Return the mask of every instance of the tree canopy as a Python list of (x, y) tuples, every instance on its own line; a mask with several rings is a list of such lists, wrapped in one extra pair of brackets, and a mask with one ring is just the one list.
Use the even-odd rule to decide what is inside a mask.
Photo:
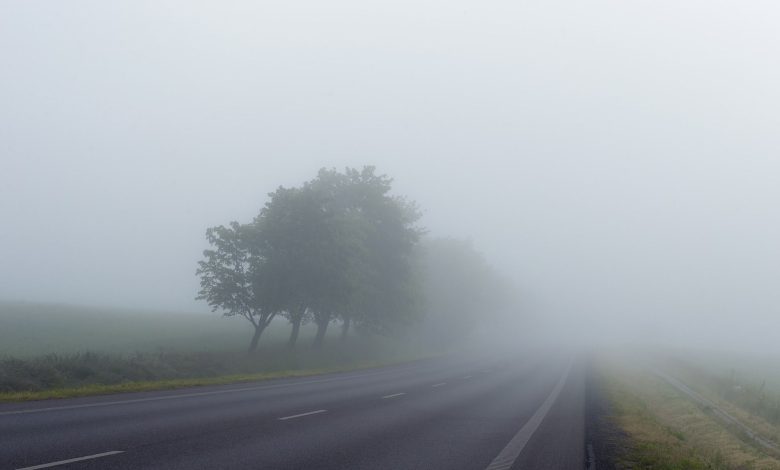
[(295, 347), (302, 324), (309, 322), (316, 324), (315, 347), (321, 346), (329, 325), (339, 321), (344, 338), (350, 329), (376, 334), (397, 335), (417, 325), (431, 338), (444, 342), (464, 337), (481, 321), (489, 320), (489, 313), (507, 304), (506, 284), (470, 243), (452, 239), (432, 239), (421, 241), (424, 232), (417, 224), (421, 214), (415, 204), (392, 194), (392, 179), (368, 166), (361, 169), (321, 169), (315, 178), (297, 187), (278, 187), (251, 222), (209, 228), (205, 234), (212, 248), (205, 251), (197, 272), (201, 281), (200, 298), (225, 315), (243, 317), (255, 327), (249, 350), (254, 351), (263, 332), (275, 317), (285, 317), (292, 326), (288, 346)]
[[(207, 238), (213, 248), (205, 251), (197, 272), (201, 278), (200, 298), (206, 300), (214, 310), (222, 310), (226, 316), (239, 315), (253, 323), (257, 338), (276, 315), (284, 315), (293, 324), (289, 345), (295, 344), (301, 323), (310, 320), (317, 324), (316, 346), (320, 346), (330, 323), (340, 319), (346, 332), (350, 325), (377, 333), (397, 331), (410, 323), (420, 314), (414, 280), (413, 253), (421, 231), (416, 225), (420, 213), (413, 204), (391, 194), (392, 180), (384, 175), (377, 175), (373, 166), (359, 170), (349, 168), (342, 172), (330, 169), (321, 169), (316, 178), (296, 188), (281, 187), (269, 194), (269, 199), (252, 222), (243, 225), (233, 221), (228, 227), (215, 227), (207, 230)], [(255, 350), (257, 342), (254, 338), (249, 350)]]

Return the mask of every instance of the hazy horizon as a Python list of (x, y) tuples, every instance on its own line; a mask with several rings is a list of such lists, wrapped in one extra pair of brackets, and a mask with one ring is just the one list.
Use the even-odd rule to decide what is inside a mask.
[(534, 2), (401, 2), (369, 4), (350, 0), (337, 2), (79, 2), (75, 3), (7, 2), (0, 6), (0, 102), (0, 298), (166, 310), (208, 311), (206, 305), (194, 300), (199, 285), (194, 271), (205, 247), (205, 228), (235, 220), (248, 223), (278, 186), (295, 186), (314, 176), (319, 168), (372, 165), (395, 179), (394, 192), (419, 203), (429, 235), (470, 239), (492, 264), (512, 278), (525, 301), (517, 326), (527, 317), (546, 318), (564, 335), (603, 335), (605, 342), (636, 337), (650, 342), (779, 351), (775, 337), (780, 328), (780, 209), (780, 119), (778, 5), (772, 2)]

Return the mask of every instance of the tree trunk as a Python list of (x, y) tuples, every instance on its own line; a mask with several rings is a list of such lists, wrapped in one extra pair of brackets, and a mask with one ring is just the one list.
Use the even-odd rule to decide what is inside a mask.
[(255, 330), (248, 349), (248, 353), (251, 354), (255, 353), (257, 349), (258, 343), (262, 333), (266, 326), (262, 325), (255, 325)]
[(347, 317), (343, 321), (342, 325), (341, 336), (341, 341), (345, 341), (348, 335), (351, 323), (351, 318)]
[(324, 337), (328, 326), (330, 322), (330, 315), (325, 315), (316, 317), (317, 331), (312, 347), (316, 349), (321, 349), (324, 341)]
[(303, 315), (293, 317), (292, 324), (292, 328), (290, 336), (287, 344), (288, 348), (295, 348), (296, 343), (298, 338), (301, 324), (303, 319)]

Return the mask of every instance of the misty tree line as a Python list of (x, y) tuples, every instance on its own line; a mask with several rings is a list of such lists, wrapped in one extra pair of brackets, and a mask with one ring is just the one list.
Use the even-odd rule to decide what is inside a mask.
[(201, 286), (198, 297), (226, 316), (241, 316), (255, 327), (248, 351), (255, 351), (263, 331), (278, 317), (284, 317), (291, 326), (288, 346), (295, 347), (302, 324), (312, 322), (317, 326), (313, 347), (321, 347), (329, 325), (339, 323), (344, 338), (352, 327), (361, 332), (395, 335), (413, 330), (422, 331), (427, 328), (433, 337), (465, 335), (477, 319), (506, 300), (506, 286), (469, 243), (450, 239), (422, 240), (424, 232), (417, 224), (421, 214), (415, 204), (391, 194), (392, 180), (385, 175), (377, 175), (373, 167), (340, 171), (322, 168), (314, 179), (294, 188), (280, 187), (269, 195), (269, 199), (253, 221), (209, 228), (205, 234), (212, 248), (206, 250), (197, 270)]

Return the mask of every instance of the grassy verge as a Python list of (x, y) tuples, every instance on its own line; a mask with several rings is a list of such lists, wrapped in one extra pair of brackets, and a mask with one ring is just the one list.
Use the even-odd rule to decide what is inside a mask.
[[(744, 376), (741, 369), (733, 369), (716, 371), (700, 366), (692, 361), (667, 360), (664, 366), (698, 392), (766, 438), (780, 444), (780, 395), (776, 389), (766, 387), (766, 379), (751, 379)], [(763, 371), (768, 378), (778, 374), (776, 368)]]
[(647, 370), (628, 366), (614, 361), (603, 361), (599, 369), (601, 389), (612, 405), (612, 421), (627, 437), (628, 442), (621, 454), (615, 458), (617, 468), (666, 469), (670, 470), (725, 469), (780, 469), (780, 461), (766, 455), (725, 428), (708, 414), (708, 410), (701, 408)]
[(323, 349), (315, 350), (310, 347), (315, 332), (311, 324), (302, 327), (297, 349), (286, 348), (290, 327), (283, 319), (273, 324), (265, 331), (258, 352), (250, 356), (245, 353), (251, 334), (248, 323), (240, 319), (205, 314), (153, 312), (107, 308), (0, 301), (0, 402), (72, 397), (124, 392), (171, 389), (194, 386), (233, 383), (352, 370), (404, 362), (431, 356), (431, 349), (416, 341), (353, 334), (345, 341), (340, 341), (338, 328), (330, 328)]
[(21, 391), (0, 393), (0, 402), (11, 402), (28, 401), (61, 398), (69, 398), (129, 392), (156, 391), (198, 386), (230, 384), (282, 378), (298, 377), (371, 368), (403, 363), (421, 359), (409, 358), (391, 361), (374, 361), (358, 362), (341, 366), (315, 369), (287, 370), (248, 374), (238, 374), (210, 377), (128, 382), (113, 384), (90, 384), (78, 387), (61, 388), (33, 391)]

